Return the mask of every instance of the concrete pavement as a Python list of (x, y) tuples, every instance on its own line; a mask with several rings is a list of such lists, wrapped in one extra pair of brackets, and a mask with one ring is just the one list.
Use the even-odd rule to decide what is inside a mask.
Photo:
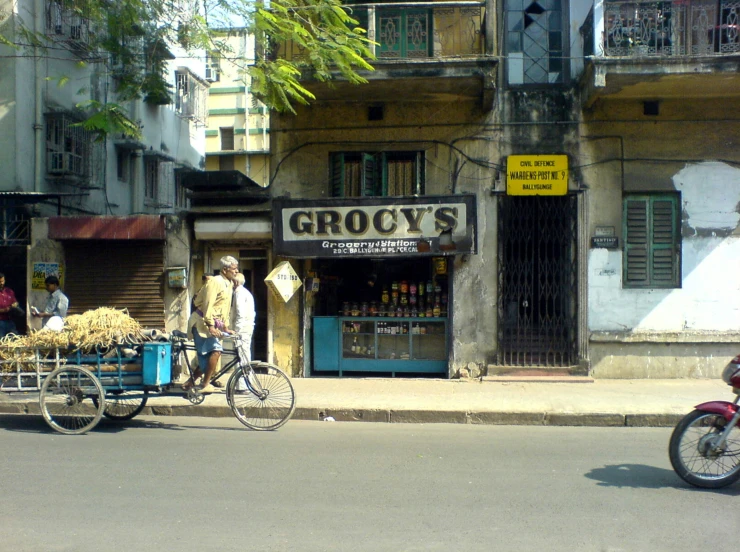
[[(697, 404), (711, 400), (731, 400), (735, 398), (730, 387), (716, 379), (640, 380), (594, 380), (578, 378), (565, 382), (487, 378), (471, 380), (399, 379), (376, 378), (293, 378), (292, 383), (296, 392), (297, 406), (293, 419), (320, 420), (330, 417), (337, 421), (357, 421), (403, 423), (461, 423), (514, 425), (673, 426)], [(181, 396), (151, 396), (142, 415), (185, 415), (213, 417), (232, 415), (223, 392), (207, 397), (201, 405), (193, 405)], [(38, 413), (38, 396), (0, 393), (0, 413)]]

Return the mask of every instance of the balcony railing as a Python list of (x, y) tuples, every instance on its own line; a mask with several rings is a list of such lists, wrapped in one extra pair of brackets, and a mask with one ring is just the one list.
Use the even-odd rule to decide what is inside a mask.
[[(379, 61), (388, 60), (418, 60), (440, 58), (459, 58), (480, 56), (484, 53), (483, 24), (485, 10), (481, 2), (474, 1), (435, 3), (414, 2), (413, 6), (402, 4), (375, 4), (347, 5), (352, 11), (352, 17), (360, 21), (360, 26), (368, 31), (368, 38), (378, 43), (374, 52)], [(286, 59), (299, 60), (305, 57), (306, 52), (293, 43), (282, 46), (277, 55)]]
[(604, 12), (603, 55), (608, 56), (698, 56), (731, 54), (740, 52), (740, 1), (694, 0), (676, 0), (669, 2), (604, 2)]

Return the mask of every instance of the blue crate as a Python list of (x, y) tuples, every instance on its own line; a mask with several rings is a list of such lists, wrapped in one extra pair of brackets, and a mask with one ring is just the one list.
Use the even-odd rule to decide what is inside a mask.
[(143, 385), (159, 386), (171, 383), (171, 343), (144, 343), (143, 348), (142, 361)]

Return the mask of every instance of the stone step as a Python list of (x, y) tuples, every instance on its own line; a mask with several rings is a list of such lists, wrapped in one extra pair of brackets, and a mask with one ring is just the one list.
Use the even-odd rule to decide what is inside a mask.
[(510, 366), (488, 365), (487, 370), (488, 375), (483, 377), (483, 381), (523, 381), (585, 383), (589, 383), (594, 381), (592, 378), (584, 374), (582, 368), (578, 366), (566, 367), (519, 366)]

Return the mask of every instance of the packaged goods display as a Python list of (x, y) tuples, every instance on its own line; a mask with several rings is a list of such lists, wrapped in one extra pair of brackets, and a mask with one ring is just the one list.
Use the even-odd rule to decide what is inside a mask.
[(378, 287), (377, 296), (373, 300), (358, 302), (351, 300), (342, 302), (339, 312), (339, 316), (366, 317), (407, 317), (417, 318), (448, 317), (448, 293), (443, 291), (442, 282), (433, 280), (395, 280)]

